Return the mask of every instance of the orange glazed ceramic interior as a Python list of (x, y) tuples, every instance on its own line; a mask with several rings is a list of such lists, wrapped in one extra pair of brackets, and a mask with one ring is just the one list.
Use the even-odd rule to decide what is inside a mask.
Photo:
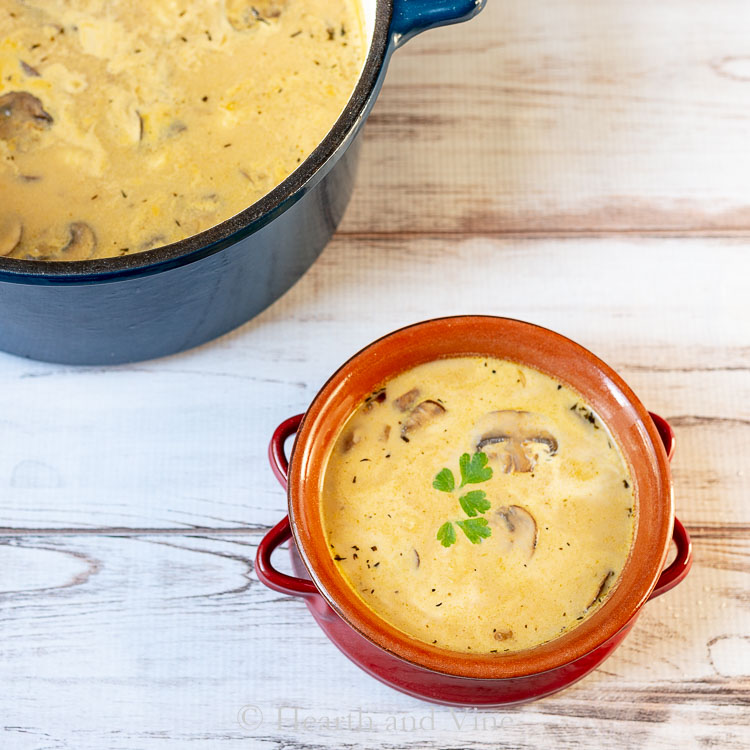
[[(380, 647), (409, 662), (441, 673), (474, 678), (505, 678), (525, 676), (553, 669), (587, 654), (616, 633), (636, 615), (654, 587), (665, 562), (672, 534), (673, 508), (670, 473), (666, 451), (647, 410), (615, 372), (583, 347), (552, 331), (520, 321), (486, 316), (463, 316), (428, 321), (404, 328), (376, 341), (352, 357), (329, 380), (314, 399), (301, 424), (291, 458), (289, 477), (289, 503), (291, 524), (297, 547), (314, 583), (333, 609), (358, 632)], [(337, 568), (328, 551), (319, 508), (326, 462), (342, 425), (365, 398), (393, 375), (433, 359), (463, 355), (490, 356), (512, 360), (537, 369), (576, 389), (607, 425), (627, 460), (635, 486), (637, 524), (633, 546), (617, 586), (599, 610), (566, 634), (532, 649), (505, 654), (469, 654), (451, 651), (415, 640), (379, 617), (359, 599)]]

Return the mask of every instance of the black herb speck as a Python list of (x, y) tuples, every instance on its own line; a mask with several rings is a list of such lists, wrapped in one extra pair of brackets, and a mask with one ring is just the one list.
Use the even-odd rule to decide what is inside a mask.
[(404, 442), (409, 443), (409, 438), (403, 435), (401, 435), (401, 438)]
[(341, 561), (346, 559), (348, 559), (337, 554), (334, 556), (334, 560), (337, 561)]
[(629, 488), (630, 486), (629, 482), (625, 479), (623, 480), (623, 484), (625, 488)]

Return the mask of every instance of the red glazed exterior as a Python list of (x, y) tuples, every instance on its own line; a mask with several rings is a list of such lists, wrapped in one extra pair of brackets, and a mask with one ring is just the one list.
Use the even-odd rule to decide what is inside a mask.
[[(644, 603), (676, 586), (688, 573), (692, 559), (689, 536), (673, 514), (671, 480), (668, 462), (674, 450), (674, 434), (665, 419), (648, 413), (620, 377), (588, 351), (553, 332), (518, 321), (480, 316), (467, 316), (429, 321), (398, 331), (371, 344), (336, 372), (315, 398), (306, 415), (287, 419), (275, 432), (268, 451), (276, 478), (288, 489), (290, 514), (268, 533), (257, 550), (256, 570), (261, 581), (279, 592), (304, 596), (311, 612), (323, 631), (351, 660), (374, 677), (402, 692), (430, 701), (453, 705), (496, 706), (536, 699), (565, 688), (585, 676), (611, 654), (630, 631)], [(639, 521), (632, 552), (616, 588), (601, 609), (568, 634), (535, 648), (506, 655), (474, 655), (451, 652), (418, 642), (378, 618), (350, 589), (330, 559), (320, 521), (318, 501), (320, 481), (330, 447), (347, 416), (375, 387), (398, 372), (435, 357), (470, 354), (497, 356), (531, 365), (572, 386), (596, 409), (618, 440), (629, 463), (636, 487)], [(276, 572), (269, 560), (274, 549), (294, 534), (291, 556), (295, 577)], [(299, 430), (289, 470), (284, 453), (284, 440)], [(672, 537), (677, 545), (677, 557), (667, 569), (662, 570)]]

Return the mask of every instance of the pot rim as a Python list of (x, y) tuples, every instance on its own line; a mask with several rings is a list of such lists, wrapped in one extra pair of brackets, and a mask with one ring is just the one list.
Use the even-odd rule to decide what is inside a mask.
[[(484, 679), (518, 678), (555, 669), (577, 660), (604, 644), (635, 618), (653, 590), (664, 565), (672, 535), (674, 515), (671, 475), (666, 451), (648, 411), (621, 377), (608, 365), (579, 344), (547, 328), (511, 318), (471, 315), (430, 319), (401, 328), (378, 339), (360, 350), (339, 367), (315, 396), (300, 425), (289, 462), (288, 501), (291, 530), (301, 558), (319, 593), (339, 616), (368, 641), (412, 665), (448, 675)], [(517, 355), (503, 357), (531, 366), (566, 383), (595, 409), (619, 444), (636, 487), (636, 530), (630, 554), (613, 591), (595, 613), (561, 636), (529, 650), (496, 654), (474, 654), (445, 650), (413, 638), (381, 618), (362, 601), (337, 568), (328, 550), (319, 510), (320, 487), (328, 453), (347, 418), (368, 394), (390, 377), (437, 356), (425, 356), (426, 350), (445, 347), (444, 356), (499, 356), (487, 348), (493, 342), (502, 348), (506, 339), (526, 335), (531, 345), (510, 342)], [(590, 377), (588, 392), (569, 381), (570, 370), (551, 371), (538, 364), (540, 356), (547, 362), (575, 364), (578, 377)], [(360, 386), (371, 370), (389, 373), (364, 390)], [(448, 337), (458, 335), (470, 342), (464, 347), (447, 346)], [(619, 416), (617, 429), (602, 404)], [(408, 364), (389, 371), (390, 363)]]
[(298, 167), (271, 191), (240, 212), (204, 231), (167, 245), (135, 254), (81, 261), (42, 261), (0, 257), (0, 281), (41, 285), (111, 281), (133, 276), (144, 276), (189, 264), (225, 249), (265, 226), (301, 199), (323, 176), (324, 170), (339, 149), (345, 146), (365, 119), (379, 78), (388, 59), (393, 0), (377, 0), (375, 6), (375, 21), (369, 50), (356, 85), (342, 112), (319, 144)]

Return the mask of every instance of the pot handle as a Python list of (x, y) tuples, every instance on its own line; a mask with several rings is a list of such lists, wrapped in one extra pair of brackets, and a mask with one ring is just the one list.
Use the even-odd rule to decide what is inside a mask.
[(677, 554), (673, 562), (661, 572), (656, 584), (649, 597), (649, 601), (663, 594), (675, 587), (687, 576), (692, 564), (692, 544), (688, 533), (682, 523), (675, 516), (673, 532), (673, 540), (677, 548)]
[(278, 546), (290, 539), (292, 535), (289, 518), (287, 515), (263, 537), (257, 551), (255, 566), (256, 573), (260, 581), (270, 588), (283, 594), (308, 597), (319, 594), (312, 581), (284, 574), (274, 568), (271, 562), (271, 555)]
[[(687, 576), (692, 564), (692, 546), (689, 534), (679, 519), (675, 517), (673, 531), (673, 540), (677, 548), (677, 554), (674, 560), (660, 575), (655, 587), (649, 596), (650, 600), (668, 591), (676, 586)], [(673, 458), (675, 447), (675, 438), (673, 429), (666, 419), (654, 413), (649, 412), (665, 448), (669, 461)]]
[[(259, 580), (272, 589), (281, 593), (298, 596), (316, 596), (319, 592), (311, 581), (282, 573), (274, 568), (271, 562), (271, 557), (276, 548), (290, 539), (292, 535), (289, 517), (285, 515), (264, 537), (259, 545), (256, 556), (255, 569)], [(270, 442), (268, 454), (272, 470), (282, 487), (287, 488), (288, 460), (284, 451), (284, 445), (287, 438), (296, 433), (304, 415), (300, 414), (290, 418), (281, 423), (274, 433)]]
[(394, 0), (393, 10), (390, 31), (394, 47), (399, 47), (416, 35), (426, 30), (440, 26), (469, 20), (482, 10), (487, 0)]
[(268, 449), (268, 456), (272, 471), (284, 490), (287, 490), (288, 460), (284, 451), (285, 441), (297, 432), (305, 414), (299, 414), (285, 420), (277, 427), (272, 436)]
[(673, 429), (666, 419), (650, 411), (649, 413), (663, 443), (666, 451), (668, 460), (671, 461), (675, 450), (675, 437)]

